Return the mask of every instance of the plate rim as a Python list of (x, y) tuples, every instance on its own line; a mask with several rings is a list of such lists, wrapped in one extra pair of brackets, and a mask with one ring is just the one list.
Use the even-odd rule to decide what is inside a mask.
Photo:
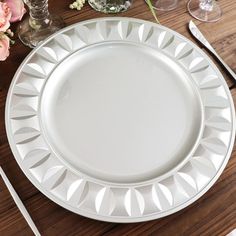
[[(157, 219), (174, 213), (190, 205), (198, 199), (205, 193), (209, 190), (219, 177), (222, 173), (231, 155), (234, 144), (235, 138), (235, 110), (233, 101), (232, 96), (229, 90), (226, 82), (223, 76), (208, 55), (189, 39), (175, 31), (164, 26), (156, 24), (152, 22), (140, 19), (129, 17), (103, 17), (101, 18), (96, 18), (84, 21), (78, 22), (62, 29), (52, 35), (28, 54), (16, 71), (9, 88), (6, 101), (5, 108), (5, 126), (8, 140), (10, 148), (13, 154), (16, 161), (23, 172), (33, 185), (48, 198), (59, 205), (77, 214), (94, 219), (108, 222), (127, 223), (136, 222), (140, 222)], [(10, 131), (10, 120), (9, 116), (10, 108), (10, 101), (12, 94), (13, 88), (20, 72), (27, 62), (35, 52), (46, 44), (57, 35), (69, 30), (73, 28), (78, 25), (87, 24), (93, 22), (104, 21), (108, 21), (106, 20), (117, 21), (123, 20), (128, 21), (134, 21), (138, 23), (148, 24), (165, 30), (179, 37), (189, 44), (206, 59), (211, 66), (217, 74), (221, 81), (226, 93), (227, 93), (230, 105), (232, 120), (232, 126), (230, 143), (222, 163), (215, 175), (206, 185), (204, 188), (199, 191), (193, 196), (182, 203), (176, 206), (164, 211), (158, 212), (153, 213), (147, 216), (143, 215), (134, 217), (131, 216), (127, 217), (110, 216), (106, 216), (99, 214), (94, 214), (83, 210), (78, 208), (76, 210), (65, 201), (55, 197), (51, 192), (42, 187), (42, 185), (37, 182), (29, 170), (23, 169), (20, 163), (17, 149)]]

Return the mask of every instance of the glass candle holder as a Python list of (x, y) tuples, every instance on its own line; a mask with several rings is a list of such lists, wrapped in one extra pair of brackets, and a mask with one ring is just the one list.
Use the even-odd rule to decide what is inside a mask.
[(133, 0), (88, 0), (88, 2), (92, 8), (98, 11), (105, 13), (117, 13), (122, 12), (128, 10), (131, 5)]
[[(180, 0), (151, 0), (152, 5), (155, 10), (166, 11), (174, 10), (178, 5), (178, 1)], [(146, 2), (148, 1), (146, 0), (145, 0)]]
[(51, 15), (48, 10), (48, 0), (24, 0), (25, 4), (28, 6), (29, 10), (29, 17), (26, 19), (19, 25), (18, 30), (18, 36), (21, 41), (26, 45), (32, 48), (36, 46), (50, 35), (54, 33), (60, 29), (64, 27), (64, 23), (61, 17), (55, 15)]

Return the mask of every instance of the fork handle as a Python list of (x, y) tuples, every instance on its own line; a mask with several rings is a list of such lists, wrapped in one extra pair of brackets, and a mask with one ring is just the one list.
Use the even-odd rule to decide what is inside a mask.
[(30, 227), (35, 235), (38, 236), (40, 236), (41, 235), (38, 230), (29, 214), (19, 197), (15, 191), (13, 187), (10, 182), (5, 173), (1, 167), (0, 165), (0, 176), (2, 176), (2, 178), (8, 189), (14, 201), (22, 214)]

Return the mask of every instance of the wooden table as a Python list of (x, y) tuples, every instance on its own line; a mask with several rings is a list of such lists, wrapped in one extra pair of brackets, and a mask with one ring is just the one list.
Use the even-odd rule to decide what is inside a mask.
[[(9, 146), (5, 131), (4, 116), (5, 102), (9, 86), (16, 70), (20, 64), (30, 51), (30, 49), (21, 44), (17, 39), (15, 45), (11, 47), (11, 54), (6, 61), (0, 63), (0, 163), (32, 217), (42, 235), (138, 235), (162, 235), (160, 236), (183, 235), (189, 236), (198, 235), (208, 235), (212, 236), (221, 235), (225, 235), (236, 228), (236, 146), (235, 146), (228, 165), (219, 179), (209, 191), (197, 201), (188, 207), (172, 215), (161, 219), (143, 223), (129, 224), (118, 224), (95, 221), (72, 213), (55, 204), (47, 198), (32, 185), (19, 168), (13, 156)], [(196, 21), (196, 23), (212, 44), (215, 49), (236, 73), (236, 2), (231, 0), (221, 0), (219, 2), (223, 10), (223, 17), (219, 22), (207, 24)], [(0, 177), (0, 235), (33, 235), (30, 229), (11, 198)], [(93, 10), (87, 5), (80, 11), (71, 10), (67, 7), (71, 0), (49, 1), (51, 11), (62, 16), (67, 25), (92, 18), (107, 16)], [(158, 16), (162, 24), (184, 35), (194, 41), (187, 29), (187, 24), (191, 18), (186, 9), (186, 0), (180, 0), (180, 5), (176, 10), (169, 12), (160, 12)], [(118, 15), (140, 18), (146, 20), (155, 21), (143, 0), (134, 0), (133, 8), (128, 11)], [(225, 76), (236, 105), (236, 89), (232, 81), (222, 69), (222, 67), (218, 66)]]

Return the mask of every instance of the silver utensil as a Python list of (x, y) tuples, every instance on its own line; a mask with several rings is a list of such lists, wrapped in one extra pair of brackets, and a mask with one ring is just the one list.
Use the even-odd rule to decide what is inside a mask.
[(217, 53), (204, 36), (197, 27), (192, 20), (189, 23), (189, 29), (193, 36), (207, 48), (221, 63), (229, 73), (230, 73), (234, 80), (236, 80), (236, 75), (233, 71), (223, 60)]
[(41, 235), (38, 230), (32, 219), (29, 214), (19, 197), (11, 184), (5, 173), (1, 167), (0, 165), (0, 176), (2, 176), (2, 178), (8, 189), (14, 201), (22, 214), (30, 227), (35, 235), (38, 236), (40, 236)]

